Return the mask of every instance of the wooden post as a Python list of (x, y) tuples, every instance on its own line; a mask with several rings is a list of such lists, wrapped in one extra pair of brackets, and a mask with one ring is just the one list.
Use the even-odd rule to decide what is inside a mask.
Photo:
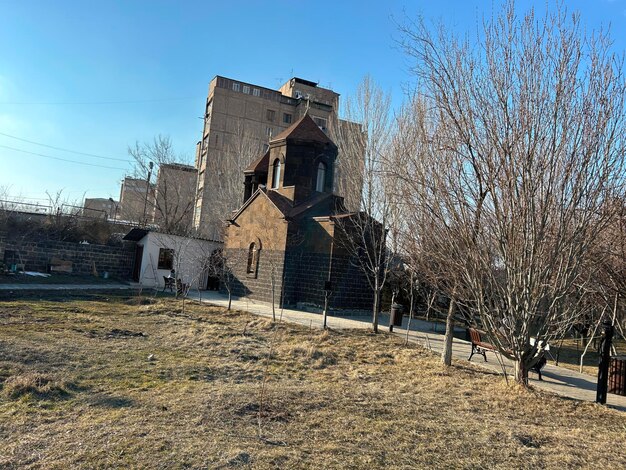
[(598, 373), (597, 388), (596, 402), (602, 404), (606, 404), (608, 384), (608, 375), (610, 358), (611, 344), (614, 331), (614, 328), (610, 320), (607, 319), (603, 321), (602, 337), (600, 345), (600, 353)]

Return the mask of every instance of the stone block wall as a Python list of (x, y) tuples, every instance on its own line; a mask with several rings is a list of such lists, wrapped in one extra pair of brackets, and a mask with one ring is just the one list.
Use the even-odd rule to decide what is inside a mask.
[[(328, 278), (330, 255), (325, 253), (301, 252), (289, 254), (285, 264), (285, 304), (291, 306), (305, 304), (322, 308), (324, 304), (324, 285)], [(360, 268), (352, 263), (348, 256), (335, 254), (333, 257), (330, 277), (332, 288), (332, 293), (329, 303), (330, 310), (359, 311), (367, 311), (372, 308), (373, 294), (366, 277)]]
[[(272, 271), (274, 278), (274, 292), (276, 304), (279, 305), (282, 291), (283, 275), (283, 269), (285, 256), (284, 252), (261, 249), (259, 253), (259, 257), (257, 269), (255, 274), (247, 273), (247, 264), (248, 254), (247, 250), (230, 249), (226, 249), (225, 254), (228, 263), (234, 275), (232, 293), (234, 296), (241, 297), (247, 296), (253, 299), (268, 302), (272, 302)], [(220, 289), (224, 292), (224, 286)]]
[(0, 260), (4, 259), (5, 248), (6, 244), (7, 232), (6, 227), (4, 224), (0, 223)]
[(3, 256), (5, 264), (22, 263), (27, 271), (48, 272), (51, 259), (56, 258), (72, 261), (72, 274), (79, 275), (92, 275), (94, 263), (97, 271), (100, 275), (106, 271), (112, 277), (126, 280), (132, 277), (135, 249), (135, 244), (131, 243), (120, 246), (113, 246), (44, 240), (27, 240), (23, 241), (11, 239), (7, 239)]

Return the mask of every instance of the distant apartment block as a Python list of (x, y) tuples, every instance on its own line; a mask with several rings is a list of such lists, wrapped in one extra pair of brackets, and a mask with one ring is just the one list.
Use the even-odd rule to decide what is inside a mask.
[(152, 222), (158, 225), (163, 232), (170, 233), (185, 233), (191, 228), (195, 204), (197, 176), (197, 169), (191, 166), (180, 164), (160, 164), (155, 189), (154, 206), (152, 210)]
[(129, 222), (140, 223), (144, 223), (153, 219), (154, 215), (154, 185), (150, 184), (144, 179), (139, 179), (127, 177), (122, 182), (120, 193), (119, 212), (118, 218)]
[[(289, 127), (307, 113), (325, 133), (337, 117), (339, 94), (331, 90), (319, 86), (314, 82), (294, 77), (276, 90), (216, 75), (210, 83), (205, 107), (203, 135), (196, 148), (197, 194), (192, 224), (201, 232), (216, 237), (216, 224), (228, 218), (230, 212), (240, 206), (244, 188), (242, 176), (244, 169), (266, 151), (270, 139)], [(355, 202), (350, 199), (350, 191), (344, 191), (347, 206), (354, 206)], [(224, 185), (232, 184), (232, 178), (239, 178), (234, 189)], [(335, 180), (333, 187), (341, 183)]]
[(118, 202), (114, 200), (106, 198), (85, 198), (83, 205), (83, 216), (96, 218), (111, 219), (115, 218), (116, 214), (116, 210), (118, 206)]

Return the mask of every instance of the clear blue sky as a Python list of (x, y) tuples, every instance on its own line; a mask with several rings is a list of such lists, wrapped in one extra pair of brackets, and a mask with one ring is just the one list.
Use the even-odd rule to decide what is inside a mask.
[[(210, 79), (218, 74), (274, 88), (294, 75), (329, 86), (343, 96), (350, 95), (365, 74), (369, 74), (394, 96), (394, 103), (401, 102), (403, 86), (412, 80), (404, 57), (393, 41), (400, 37), (394, 22), (417, 14), (473, 35), (478, 21), (500, 2), (475, 0), (351, 1), (182, 1), (59, 1), (0, 0), (0, 133), (43, 144), (116, 159), (128, 160), (127, 147), (137, 141), (149, 140), (157, 134), (170, 134), (177, 152), (191, 160), (201, 132), (201, 117)], [(86, 197), (119, 197), (119, 182), (131, 167), (126, 161), (102, 159), (65, 152), (0, 135), (0, 186), (9, 186), (11, 194), (29, 198), (45, 198), (45, 191), (64, 190), (64, 195), (72, 200)], [(570, 10), (579, 10), (589, 30), (611, 24), (616, 50), (626, 49), (626, 0), (573, 0), (565, 2)], [(115, 169), (84, 166), (34, 155), (27, 152), (111, 167)], [(517, 2), (520, 11), (532, 4), (542, 11), (546, 0)]]

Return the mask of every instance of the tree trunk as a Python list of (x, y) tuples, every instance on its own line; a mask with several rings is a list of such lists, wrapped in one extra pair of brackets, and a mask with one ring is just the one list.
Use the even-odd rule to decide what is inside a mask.
[(327, 330), (327, 318), (328, 312), (329, 298), (330, 294), (327, 290), (325, 293), (325, 298), (323, 314), (323, 328)]
[(275, 303), (275, 280), (274, 275), (272, 272), (271, 281), (271, 286), (272, 306), (272, 313), (273, 321), (276, 322)]
[(231, 310), (232, 300), (232, 295), (230, 289), (228, 291), (228, 306), (227, 310), (229, 311)]
[(446, 329), (444, 338), (444, 342), (441, 359), (442, 363), (447, 366), (451, 366), (452, 356), (453, 333), (454, 331), (454, 313), (456, 306), (455, 300), (450, 298), (450, 303), (447, 315), (446, 322)]
[(412, 319), (413, 319), (414, 297), (414, 288), (413, 277), (413, 273), (411, 270), (410, 298), (410, 305), (409, 316), (406, 334), (405, 345), (407, 345), (409, 341), (409, 336), (411, 325)]
[(373, 315), (372, 320), (373, 333), (378, 333), (379, 316), (380, 306), (380, 291), (378, 287), (378, 283), (376, 283), (374, 293)]
[(517, 359), (514, 363), (515, 366), (514, 371), (514, 375), (515, 381), (527, 388), (528, 384), (528, 370), (523, 360)]

